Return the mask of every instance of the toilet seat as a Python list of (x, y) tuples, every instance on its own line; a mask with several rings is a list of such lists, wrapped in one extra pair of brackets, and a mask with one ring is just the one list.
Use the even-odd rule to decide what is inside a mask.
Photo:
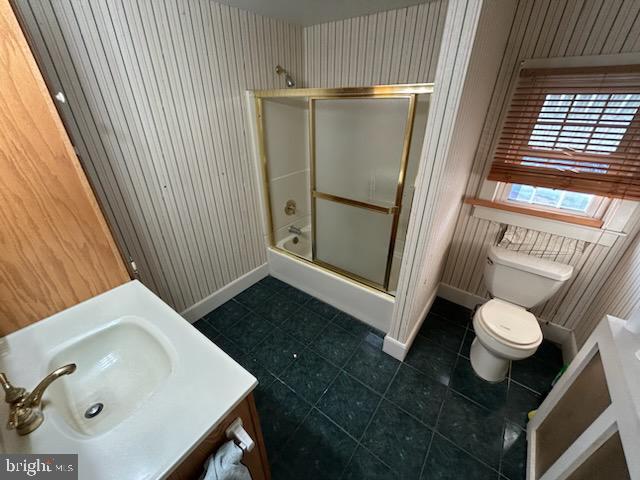
[(533, 355), (541, 343), (543, 338), (541, 330), (535, 316), (522, 307), (510, 303), (499, 299), (493, 299), (481, 306), (476, 312), (473, 319), (473, 324), (476, 335), (470, 350), (470, 359), (472, 367), (478, 376), (490, 382), (499, 382), (503, 380), (508, 372), (510, 362), (514, 360), (521, 360)]
[(476, 313), (477, 325), (489, 335), (499, 342), (514, 349), (529, 350), (539, 345), (543, 338), (541, 330), (535, 316), (523, 308), (498, 299), (493, 299), (481, 306)]

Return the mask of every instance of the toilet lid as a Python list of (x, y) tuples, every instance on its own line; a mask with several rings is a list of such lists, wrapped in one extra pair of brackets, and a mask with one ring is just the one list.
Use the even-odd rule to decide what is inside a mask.
[(531, 345), (540, 342), (542, 338), (542, 333), (535, 316), (523, 308), (494, 298), (482, 306), (479, 310), (479, 318), (488, 331), (497, 337), (513, 344), (520, 345)]

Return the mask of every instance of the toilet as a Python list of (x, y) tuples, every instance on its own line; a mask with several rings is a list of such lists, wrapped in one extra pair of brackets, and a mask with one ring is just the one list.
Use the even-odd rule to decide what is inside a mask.
[(524, 359), (534, 354), (542, 341), (543, 335), (535, 316), (527, 310), (532, 307), (547, 300), (571, 277), (573, 270), (572, 266), (512, 251), (492, 245), (488, 252), (484, 275), (485, 284), (493, 298), (477, 309), (473, 319), (473, 325), (476, 336), (471, 347), (470, 358), (472, 367), (478, 376), (490, 382), (500, 382), (506, 377), (511, 361)]

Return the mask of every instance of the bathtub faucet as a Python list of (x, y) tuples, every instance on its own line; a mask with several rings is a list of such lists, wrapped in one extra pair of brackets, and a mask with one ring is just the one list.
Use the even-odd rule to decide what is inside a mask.
[(291, 225), (290, 227), (289, 225), (288, 232), (291, 233), (292, 233), (296, 235), (302, 235), (302, 231), (301, 228)]

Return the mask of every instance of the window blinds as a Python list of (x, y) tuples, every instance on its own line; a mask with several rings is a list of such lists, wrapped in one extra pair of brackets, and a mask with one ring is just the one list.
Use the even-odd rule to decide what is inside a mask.
[(545, 69), (522, 69), (502, 130), (488, 179), (497, 181), (576, 191), (604, 196), (640, 200), (640, 69), (640, 65)]

